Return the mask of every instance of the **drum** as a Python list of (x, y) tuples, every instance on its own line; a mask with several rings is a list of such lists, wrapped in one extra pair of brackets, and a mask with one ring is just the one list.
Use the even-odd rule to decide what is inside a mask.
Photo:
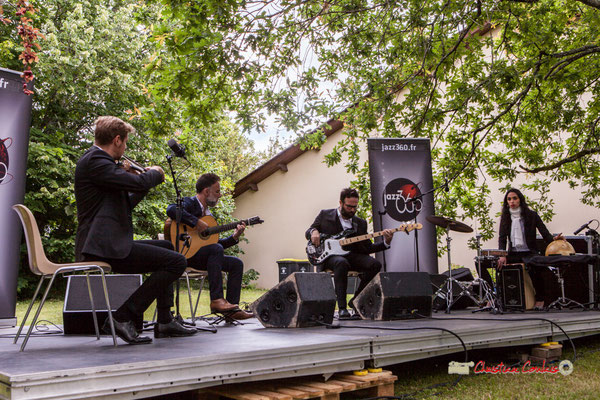
[(529, 275), (523, 264), (506, 264), (499, 273), (502, 303), (505, 310), (532, 310), (535, 304), (535, 290)]
[(481, 254), (482, 256), (501, 257), (506, 257), (508, 252), (506, 250), (494, 249), (483, 249), (481, 250)]

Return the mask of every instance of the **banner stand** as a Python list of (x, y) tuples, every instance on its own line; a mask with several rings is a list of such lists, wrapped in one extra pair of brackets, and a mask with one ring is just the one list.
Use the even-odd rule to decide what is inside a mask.
[(385, 253), (386, 272), (427, 272), (431, 274), (438, 274), (436, 231), (435, 226), (427, 222), (426, 216), (435, 214), (433, 194), (423, 195), (431, 191), (433, 186), (431, 153), (429, 139), (390, 139), (376, 138), (367, 140), (371, 189), (373, 223), (375, 231), (396, 228), (403, 224), (422, 224), (422, 229), (410, 231), (408, 236), (401, 232), (395, 234), (390, 249), (376, 254), (378, 260), (383, 263), (383, 253)]
[[(19, 267), (19, 251), (22, 235), (22, 225), (17, 215), (12, 209), (13, 205), (24, 201), (27, 160), (32, 104), (32, 97), (23, 93), (23, 82), (20, 72), (0, 68), (0, 226), (0, 326), (15, 326), (17, 322), (15, 314), (16, 306), (18, 271)], [(32, 90), (34, 86), (30, 82), (27, 87)]]

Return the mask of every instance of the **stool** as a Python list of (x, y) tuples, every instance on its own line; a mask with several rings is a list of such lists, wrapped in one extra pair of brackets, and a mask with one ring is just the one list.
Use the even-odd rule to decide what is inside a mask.
[[(354, 277), (355, 278), (354, 283), (354, 288), (352, 292), (353, 295), (356, 291), (358, 286), (358, 280), (360, 279), (359, 272), (355, 271), (348, 271), (347, 277), (350, 278), (350, 277)], [(334, 274), (332, 270), (328, 269), (324, 269), (322, 272), (330, 274), (335, 288), (335, 285)]]
[[(195, 323), (196, 319), (196, 314), (204, 283), (205, 280), (208, 275), (207, 271), (192, 269), (194, 268), (186, 268), (183, 274), (179, 279), (185, 279), (187, 284), (188, 298), (190, 306), (192, 323)], [(200, 286), (196, 301), (194, 306), (192, 306), (192, 299), (190, 283), (190, 279), (200, 281)]]

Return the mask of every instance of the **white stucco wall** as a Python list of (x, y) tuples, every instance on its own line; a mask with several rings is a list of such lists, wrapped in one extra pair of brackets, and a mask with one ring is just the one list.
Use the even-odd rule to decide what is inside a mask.
[[(348, 186), (353, 177), (347, 173), (342, 162), (329, 169), (323, 162), (324, 156), (329, 153), (341, 136), (339, 131), (330, 136), (327, 142), (320, 151), (308, 151), (288, 164), (288, 172), (277, 171), (257, 185), (259, 190), (255, 192), (248, 190), (236, 198), (236, 210), (233, 215), (237, 218), (247, 218), (258, 214), (266, 223), (246, 229), (246, 236), (250, 241), (240, 245), (245, 254), (241, 256), (246, 269), (253, 268), (260, 272), (259, 287), (270, 288), (278, 282), (278, 270), (276, 260), (284, 258), (306, 258), (304, 233), (321, 209), (337, 207), (340, 189)], [(555, 202), (555, 218), (551, 221), (545, 221), (550, 232), (571, 235), (579, 226), (593, 218), (600, 218), (600, 210), (581, 204), (579, 191), (570, 189), (566, 183), (556, 183), (552, 185), (551, 196)], [(451, 232), (451, 256), (453, 264), (466, 266), (473, 270), (476, 251), (468, 248), (467, 241), (477, 235), (477, 225), (472, 221), (462, 221), (475, 228), (473, 233), (465, 233)], [(497, 184), (492, 188), (491, 198), (484, 200), (491, 204), (491, 215), (495, 216), (500, 210), (504, 194), (498, 190), (501, 185)], [(498, 248), (497, 237), (482, 244), (482, 248), (493, 249)], [(447, 256), (443, 255), (438, 261), (440, 273), (447, 269)], [(535, 193), (524, 191), (525, 195), (533, 199), (538, 197)], [(362, 151), (361, 159), (367, 160), (366, 150)], [(515, 185), (526, 181), (527, 177), (524, 175)], [(498, 228), (499, 218), (496, 218), (495, 232)], [(442, 238), (441, 247), (446, 245), (445, 238)]]

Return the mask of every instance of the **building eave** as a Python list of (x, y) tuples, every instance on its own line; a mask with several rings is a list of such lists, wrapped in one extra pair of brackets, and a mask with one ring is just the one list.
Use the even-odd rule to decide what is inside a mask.
[[(235, 198), (248, 190), (258, 190), (258, 184), (262, 181), (278, 171), (287, 172), (287, 165), (292, 161), (304, 153), (311, 150), (302, 150), (299, 144), (294, 144), (282, 151), (238, 181), (235, 185), (233, 196)], [(323, 132), (327, 138), (334, 133), (342, 129), (344, 125), (342, 121), (336, 119), (328, 120), (323, 129)]]

